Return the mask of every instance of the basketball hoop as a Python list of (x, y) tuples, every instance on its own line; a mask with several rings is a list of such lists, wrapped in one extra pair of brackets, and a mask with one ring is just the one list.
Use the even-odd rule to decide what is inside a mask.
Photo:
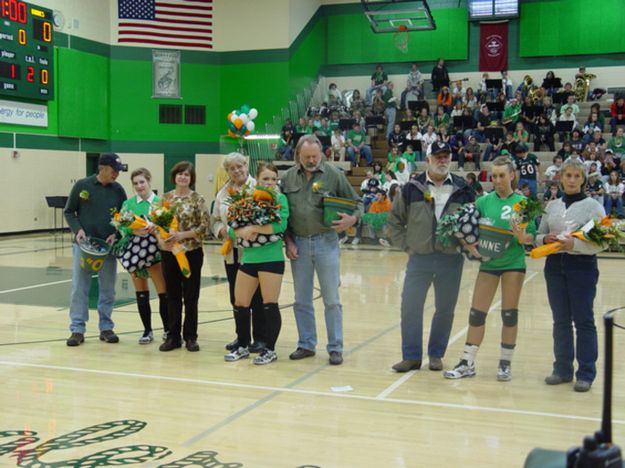
[(393, 38), (394, 44), (397, 49), (405, 55), (408, 51), (408, 44), (409, 36), (408, 27), (402, 24), (398, 28), (394, 33)]

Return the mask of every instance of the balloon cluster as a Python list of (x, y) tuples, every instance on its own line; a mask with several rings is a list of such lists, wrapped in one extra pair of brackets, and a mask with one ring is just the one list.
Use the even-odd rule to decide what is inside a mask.
[(246, 136), (252, 133), (255, 128), (255, 123), (252, 121), (258, 116), (258, 111), (245, 103), (238, 111), (234, 110), (227, 115), (228, 123), (228, 135), (233, 138)]

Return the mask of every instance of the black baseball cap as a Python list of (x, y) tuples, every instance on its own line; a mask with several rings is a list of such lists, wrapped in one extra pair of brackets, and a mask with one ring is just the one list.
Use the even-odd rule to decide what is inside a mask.
[(451, 149), (449, 145), (447, 143), (440, 141), (436, 141), (431, 144), (431, 153), (432, 155), (445, 153), (451, 153)]
[(115, 171), (120, 172), (128, 170), (128, 164), (122, 164), (120, 157), (114, 153), (102, 153), (99, 158), (98, 164), (102, 166), (108, 166), (112, 167)]

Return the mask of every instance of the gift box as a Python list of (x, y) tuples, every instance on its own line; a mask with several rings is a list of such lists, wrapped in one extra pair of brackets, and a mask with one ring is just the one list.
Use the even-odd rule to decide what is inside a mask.
[(323, 197), (323, 222), (325, 226), (331, 227), (333, 221), (340, 219), (339, 212), (351, 215), (355, 210), (358, 203), (354, 200), (337, 197)]
[(481, 256), (491, 259), (496, 259), (503, 256), (510, 242), (514, 236), (512, 232), (492, 226), (480, 224), (479, 229), (479, 233), (478, 250)]

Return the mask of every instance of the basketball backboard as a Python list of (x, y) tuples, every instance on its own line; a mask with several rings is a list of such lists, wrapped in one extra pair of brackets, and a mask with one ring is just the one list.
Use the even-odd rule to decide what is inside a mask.
[(376, 33), (394, 33), (401, 29), (403, 31), (415, 31), (432, 30), (436, 29), (436, 25), (426, 0), (361, 0), (365, 14), (371, 26), (372, 30)]

